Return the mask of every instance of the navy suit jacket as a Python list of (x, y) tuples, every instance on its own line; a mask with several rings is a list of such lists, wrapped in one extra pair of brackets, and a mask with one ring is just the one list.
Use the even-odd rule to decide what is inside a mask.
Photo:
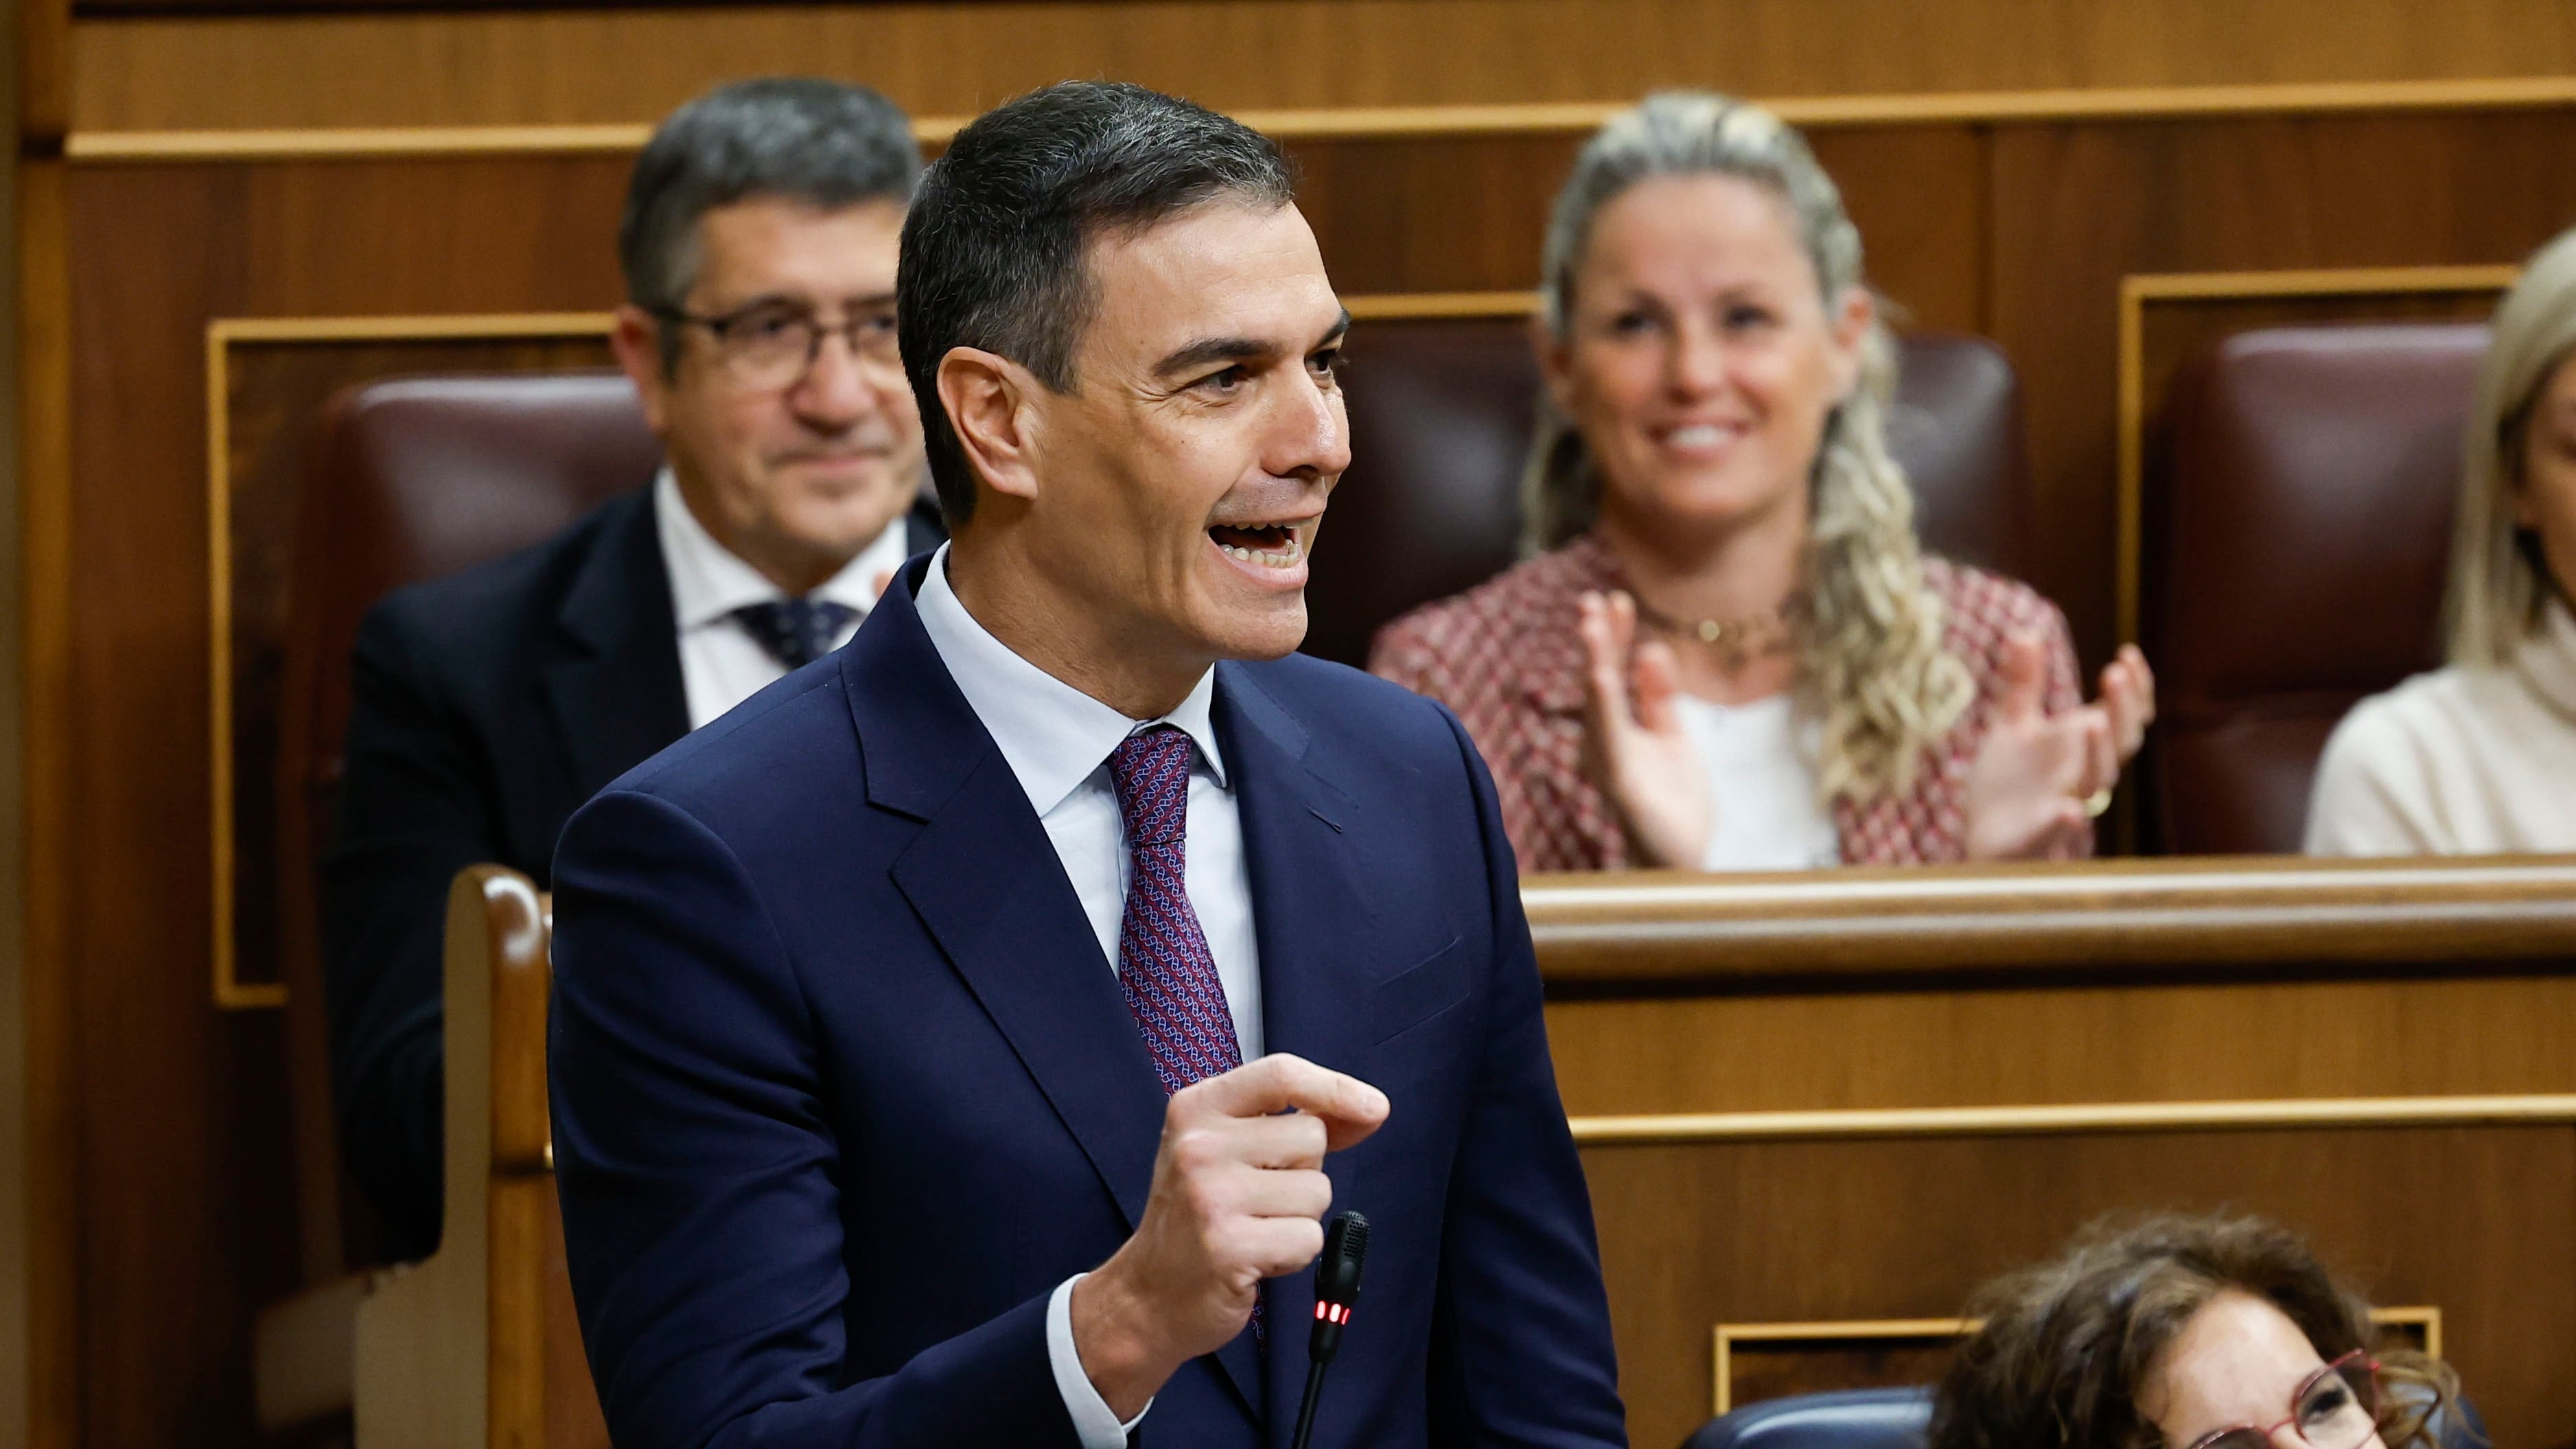
[[(1146, 1201), (1166, 1104), (1139, 1033), (1039, 818), (923, 631), (911, 599), (928, 561), (916, 558), (851, 643), (627, 774), (568, 824), (555, 869), (554, 1142), (571, 1277), (608, 1426), (620, 1446), (1073, 1446), (1077, 1441), (1047, 1361), (1043, 1309), (1059, 1281), (1103, 1262), (1130, 1234)], [(1626, 1438), (1587, 1195), (1554, 1082), (1514, 862), (1480, 758), (1447, 710), (1355, 670), (1298, 657), (1218, 667), (1214, 720), (1242, 816), (1269, 1046), (1362, 1077), (1387, 1092), (1393, 1115), (1371, 1139), (1326, 1161), (1338, 1206), (1364, 1210), (1374, 1225), (1364, 1292), (1324, 1394), (1316, 1446), (1619, 1446)], [(1144, 1445), (1194, 1449), (1286, 1444), (1299, 1402), (1313, 1300), (1311, 1269), (1267, 1284), (1267, 1352), (1246, 1333), (1169, 1381), (1138, 1432)]]
[[(369, 612), (356, 639), (335, 839), (320, 865), (327, 1001), (343, 1159), (385, 1219), (389, 1257), (425, 1257), (438, 1243), (443, 1151), (442, 943), (448, 887), (459, 870), (482, 861), (506, 864), (546, 886), (555, 843), (568, 816), (595, 792), (690, 729), (669, 581), (649, 486), (611, 501), (551, 540), (483, 566), (395, 591)], [(922, 504), (903, 522), (911, 552), (932, 548), (943, 535), (934, 506)]]

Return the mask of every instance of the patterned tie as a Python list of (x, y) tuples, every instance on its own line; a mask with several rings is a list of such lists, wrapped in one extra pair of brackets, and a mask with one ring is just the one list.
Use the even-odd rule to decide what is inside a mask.
[[(1225, 993), (1202, 928), (1185, 890), (1185, 839), (1192, 745), (1187, 734), (1167, 724), (1130, 734), (1110, 755), (1110, 770), (1133, 865), (1119, 931), (1120, 986), (1149, 1049), (1156, 1074), (1166, 1094), (1242, 1065), (1241, 1049)], [(1266, 1348), (1264, 1300), (1257, 1296), (1249, 1324), (1257, 1350)]]
[(798, 598), (746, 605), (730, 612), (764, 649), (791, 670), (799, 669), (830, 651), (833, 639), (860, 611), (840, 602), (808, 598)]
[(1120, 986), (1149, 1048), (1156, 1074), (1167, 1094), (1242, 1065), (1241, 1051), (1221, 980), (1185, 886), (1185, 837), (1192, 747), (1189, 737), (1174, 726), (1162, 725), (1130, 735), (1110, 756), (1110, 769), (1133, 865), (1119, 932)]

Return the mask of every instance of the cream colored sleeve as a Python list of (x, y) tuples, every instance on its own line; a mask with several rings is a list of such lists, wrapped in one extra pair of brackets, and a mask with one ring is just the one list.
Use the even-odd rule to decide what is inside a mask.
[(2385, 695), (2365, 699), (2344, 718), (2327, 741), (2313, 784), (2304, 842), (2305, 853), (2317, 856), (2389, 856), (2451, 853), (2458, 848), (2443, 828), (2433, 775), (2425, 766), (2422, 743), (2405, 726), (2399, 702)]

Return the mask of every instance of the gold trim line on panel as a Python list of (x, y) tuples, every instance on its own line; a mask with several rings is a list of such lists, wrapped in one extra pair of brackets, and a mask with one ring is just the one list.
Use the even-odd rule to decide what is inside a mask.
[[(1787, 1343), (1842, 1340), (1955, 1338), (1975, 1333), (1983, 1326), (1983, 1319), (1969, 1318), (1904, 1319), (1762, 1323), (1717, 1323), (1714, 1333), (1712, 1410), (1721, 1417), (1733, 1408), (1732, 1359), (1736, 1344)], [(2438, 1360), (2442, 1357), (2441, 1328), (2442, 1310), (2435, 1304), (2370, 1309), (2370, 1322), (2377, 1327), (2413, 1327), (2423, 1330), (2426, 1356)]]
[(1527, 291), (1502, 291), (1494, 292), (1412, 293), (1354, 296), (1344, 301), (1353, 321), (1505, 318), (1526, 317), (1537, 312), (1539, 294)]
[[(2576, 103), (2576, 77), (1938, 93), (1770, 98), (1763, 103), (1793, 124), (1808, 128), (1910, 124), (1989, 124), (2239, 115), (2535, 108)], [(623, 153), (639, 149), (651, 132), (648, 123), (74, 132), (66, 138), (65, 154), (74, 161), (98, 163), (447, 155)], [(1626, 100), (1526, 104), (1247, 110), (1236, 113), (1243, 122), (1284, 141), (1451, 136), (1579, 134), (1594, 129), (1631, 102)], [(943, 144), (970, 118), (924, 117), (914, 127), (924, 143)]]
[(1720, 1323), (1715, 1327), (1713, 1363), (1713, 1412), (1721, 1417), (1733, 1408), (1732, 1362), (1734, 1344), (1845, 1339), (1949, 1339), (1975, 1332), (1984, 1320), (1959, 1318), (1905, 1319), (1775, 1323)]
[(2191, 1131), (2238, 1131), (2307, 1128), (2576, 1124), (2576, 1094), (2105, 1103), (1571, 1117), (1572, 1138), (1581, 1146), (1637, 1146), (1699, 1143)]
[(460, 315), (237, 318), (213, 319), (206, 326), (207, 465), (209, 614), (212, 918), (211, 982), (214, 1004), (224, 1010), (282, 1007), (287, 996), (283, 983), (244, 983), (239, 978), (236, 908), (238, 865), (233, 834), (236, 799), (233, 718), (229, 398), (228, 360), (231, 347), (240, 343), (399, 341), (606, 336), (614, 320), (607, 312)]
[(2145, 396), (2143, 324), (2147, 304), (2162, 301), (2336, 296), (2391, 296), (2504, 291), (2519, 274), (2518, 266), (2487, 265), (2178, 274), (2142, 274), (2123, 277), (2118, 302), (2116, 627), (2119, 640), (2135, 641), (2141, 622), (2142, 515)]

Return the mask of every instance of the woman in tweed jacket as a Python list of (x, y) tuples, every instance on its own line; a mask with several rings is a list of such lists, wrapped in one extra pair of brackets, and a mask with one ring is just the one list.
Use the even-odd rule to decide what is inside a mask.
[(2091, 852), (2091, 826), (2152, 716), (2152, 675), (2133, 646), (2103, 670), (2100, 701), (2084, 704), (2063, 616), (2026, 585), (1918, 553), (1909, 487), (1883, 445), (1895, 350), (1862, 278), (1860, 241), (1835, 188), (1796, 133), (1761, 109), (1706, 94), (1662, 93), (1610, 122), (1586, 147), (1557, 202), (1546, 245), (1539, 348), (1546, 387), (1528, 478), (1529, 560), (1494, 581), (1396, 620), (1375, 640), (1371, 669), (1451, 706), (1487, 758), (1525, 871), (1658, 867), (1732, 869), (2079, 856)]

